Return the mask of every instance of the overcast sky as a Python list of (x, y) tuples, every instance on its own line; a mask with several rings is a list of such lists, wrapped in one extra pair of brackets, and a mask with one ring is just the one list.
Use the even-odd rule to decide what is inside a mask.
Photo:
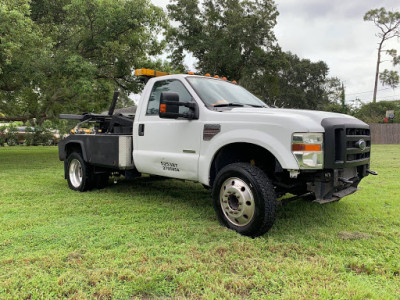
[[(316, 61), (322, 60), (327, 63), (330, 69), (329, 76), (337, 76), (345, 83), (346, 91), (346, 100), (351, 101), (357, 97), (364, 102), (371, 102), (376, 64), (378, 38), (374, 37), (377, 29), (372, 22), (363, 22), (364, 13), (373, 8), (384, 7), (388, 10), (400, 10), (400, 0), (331, 0), (327, 1), (321, 0), (275, 0), (279, 12), (278, 23), (275, 28), (275, 32), (278, 42), (284, 51), (290, 51), (302, 58), (306, 58)], [(395, 100), (400, 99), (400, 88), (393, 90), (387, 87), (379, 86), (377, 100)], [(396, 48), (400, 52), (400, 40), (393, 40), (385, 48)], [(150, 0), (156, 5), (165, 8), (169, 0)], [(194, 59), (189, 57), (185, 60), (188, 65), (193, 65)], [(382, 69), (392, 67), (388, 62)]]

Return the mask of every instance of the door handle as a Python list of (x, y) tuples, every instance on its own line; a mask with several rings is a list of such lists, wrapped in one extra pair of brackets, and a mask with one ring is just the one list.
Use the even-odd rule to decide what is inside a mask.
[(139, 124), (138, 133), (139, 136), (144, 136), (144, 125), (146, 124)]

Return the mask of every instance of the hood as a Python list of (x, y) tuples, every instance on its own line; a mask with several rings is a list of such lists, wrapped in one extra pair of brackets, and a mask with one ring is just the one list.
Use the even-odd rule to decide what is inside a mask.
[(355, 119), (354, 117), (344, 114), (330, 112), (310, 110), (294, 109), (270, 108), (244, 108), (238, 107), (240, 108), (232, 108), (234, 109), (224, 111), (224, 113), (246, 113), (266, 115), (272, 115), (289, 116), (294, 117), (305, 116), (316, 121), (322, 122), (321, 121), (326, 118), (344, 118)]
[(320, 111), (295, 109), (265, 108), (255, 108), (240, 107), (227, 110), (221, 111), (222, 115), (233, 117), (239, 120), (250, 122), (258, 122), (274, 124), (280, 124), (292, 127), (306, 132), (309, 131), (319, 131), (323, 132), (324, 128), (321, 124), (322, 120), (327, 119), (334, 119), (343, 123), (352, 123), (357, 122), (363, 123), (363, 122), (351, 116), (344, 114)]

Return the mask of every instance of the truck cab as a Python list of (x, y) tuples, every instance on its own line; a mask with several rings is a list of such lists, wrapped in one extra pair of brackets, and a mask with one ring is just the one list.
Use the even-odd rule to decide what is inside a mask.
[(79, 125), (72, 134), (59, 144), (60, 160), (65, 162), (65, 175), (71, 189), (82, 191), (95, 187), (102, 187), (107, 181), (110, 174), (117, 173), (127, 176), (148, 174), (199, 182), (212, 190), (216, 213), (222, 224), (244, 235), (259, 236), (268, 231), (274, 223), (278, 198), (288, 193), (293, 195), (292, 199), (306, 197), (320, 203), (336, 201), (356, 191), (361, 179), (374, 172), (369, 170), (371, 140), (369, 126), (356, 118), (341, 114), (314, 111), (271, 108), (241, 86), (223, 79), (192, 75), (164, 75), (154, 76), (147, 82), (135, 114), (131, 116), (113, 115), (111, 107), (108, 115), (63, 115), (68, 118), (75, 118), (84, 124), (93, 123), (91, 132), (79, 131)]

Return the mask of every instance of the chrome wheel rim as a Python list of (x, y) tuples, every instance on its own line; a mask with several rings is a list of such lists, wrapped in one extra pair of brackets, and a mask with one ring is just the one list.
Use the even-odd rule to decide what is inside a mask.
[(255, 210), (255, 203), (253, 195), (248, 184), (241, 179), (235, 177), (231, 177), (224, 181), (221, 187), (220, 192), (220, 203), (222, 211), (229, 222), (236, 226), (240, 227), (245, 226), (250, 223), (253, 218)]
[(79, 160), (75, 159), (73, 159), (72, 161), (71, 159), (69, 170), (69, 176), (71, 184), (76, 188), (77, 188), (81, 185), (82, 181), (82, 166)]

